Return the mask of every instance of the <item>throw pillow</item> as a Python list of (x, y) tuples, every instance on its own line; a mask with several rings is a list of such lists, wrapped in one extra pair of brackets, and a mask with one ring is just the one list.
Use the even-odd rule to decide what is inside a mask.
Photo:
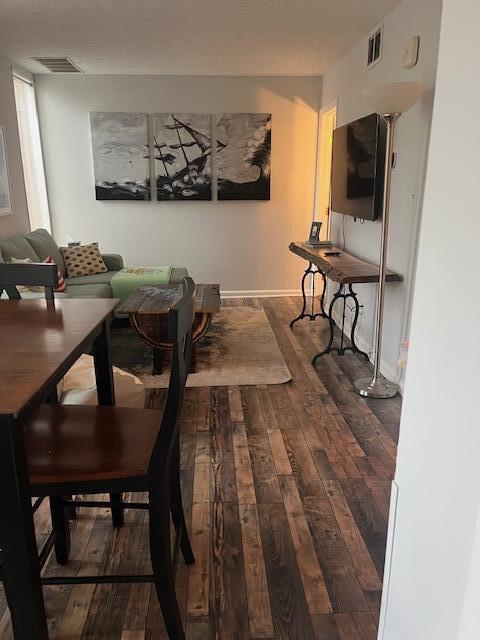
[(93, 243), (82, 246), (60, 247), (64, 260), (68, 277), (72, 278), (108, 272), (108, 270), (99, 251), (98, 243)]

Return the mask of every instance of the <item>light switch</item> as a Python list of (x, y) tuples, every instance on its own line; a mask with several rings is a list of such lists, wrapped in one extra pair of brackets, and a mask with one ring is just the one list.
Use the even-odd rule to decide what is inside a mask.
[(402, 63), (404, 68), (410, 68), (414, 67), (417, 63), (418, 59), (419, 47), (419, 37), (415, 36), (410, 39), (406, 44), (403, 53), (403, 58)]

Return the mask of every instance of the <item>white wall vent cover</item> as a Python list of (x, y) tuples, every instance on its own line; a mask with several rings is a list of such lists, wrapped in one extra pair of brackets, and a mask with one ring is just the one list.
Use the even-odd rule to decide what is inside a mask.
[(383, 44), (383, 24), (373, 32), (368, 39), (367, 64), (367, 68), (371, 67), (380, 61), (382, 52)]
[(68, 58), (44, 57), (35, 57), (31, 58), (41, 64), (53, 73), (80, 73), (83, 71)]

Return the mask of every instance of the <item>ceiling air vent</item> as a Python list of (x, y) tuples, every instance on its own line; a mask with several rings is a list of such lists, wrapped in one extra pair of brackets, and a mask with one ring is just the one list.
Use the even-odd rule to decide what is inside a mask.
[(381, 58), (382, 49), (383, 45), (383, 25), (379, 26), (369, 38), (368, 41), (367, 64), (367, 68), (369, 68), (376, 64)]
[(82, 73), (81, 69), (76, 65), (68, 58), (44, 57), (36, 57), (32, 59), (38, 62), (49, 70), (53, 73)]

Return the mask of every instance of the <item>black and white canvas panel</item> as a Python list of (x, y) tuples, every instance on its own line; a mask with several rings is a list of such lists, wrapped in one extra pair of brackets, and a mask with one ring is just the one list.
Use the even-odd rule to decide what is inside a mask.
[(218, 200), (270, 200), (271, 144), (271, 114), (265, 113), (225, 113), (218, 116), (216, 121), (217, 151), (216, 161), (217, 167)]
[(196, 114), (160, 113), (153, 116), (153, 136), (157, 195), (157, 200), (211, 200), (212, 196), (212, 119), (210, 114)]
[(142, 113), (97, 112), (91, 112), (90, 116), (95, 182), (96, 200), (150, 200), (149, 157), (147, 114)]

